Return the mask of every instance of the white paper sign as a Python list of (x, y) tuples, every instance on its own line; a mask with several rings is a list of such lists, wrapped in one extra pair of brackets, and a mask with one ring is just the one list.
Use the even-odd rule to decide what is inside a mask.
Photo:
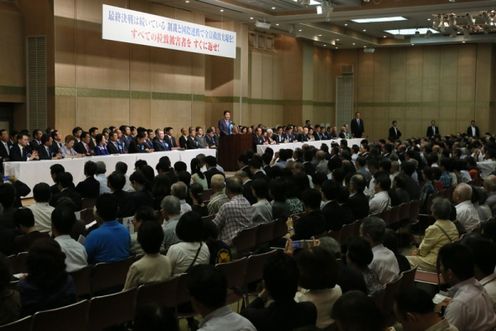
[(102, 37), (103, 39), (157, 47), (223, 57), (236, 58), (236, 33), (234, 32), (164, 17), (107, 5), (103, 5), (102, 20)]

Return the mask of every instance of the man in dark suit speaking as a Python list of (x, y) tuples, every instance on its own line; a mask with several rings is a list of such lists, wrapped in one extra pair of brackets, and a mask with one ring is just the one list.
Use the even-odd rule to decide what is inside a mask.
[(224, 110), (224, 118), (220, 120), (219, 119), (218, 125), (220, 132), (221, 135), (230, 135), (232, 134), (233, 124), (231, 120), (231, 112), (226, 110), (225, 112)]
[(467, 134), (469, 137), (473, 137), (478, 138), (480, 137), (480, 131), (478, 126), (476, 126), (476, 124), (475, 120), (472, 120), (470, 125), (467, 129)]
[(427, 129), (426, 132), (426, 136), (429, 138), (431, 138), (435, 136), (440, 135), (440, 133), (439, 129), (436, 125), (435, 121), (433, 120), (432, 119), (431, 124)]
[(364, 123), (362, 119), (361, 120), (361, 116), (360, 112), (356, 112), (355, 115), (355, 119), (354, 117), (351, 121), (351, 132), (354, 138), (361, 138), (364, 132)]
[(400, 130), (397, 127), (397, 122), (398, 121), (394, 120), (392, 122), (392, 127), (389, 128), (389, 131), (388, 138), (390, 141), (394, 141), (398, 140), (401, 136), (402, 135)]

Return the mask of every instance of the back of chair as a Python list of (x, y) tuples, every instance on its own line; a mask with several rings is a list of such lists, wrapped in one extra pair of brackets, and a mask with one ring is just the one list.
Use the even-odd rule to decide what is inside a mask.
[(211, 221), (215, 218), (215, 214), (211, 214), (213, 215), (203, 216), (202, 219), (204, 221)]
[(32, 316), (28, 316), (23, 318), (5, 325), (0, 326), (0, 331), (30, 331), (32, 327)]
[(415, 279), (415, 275), (417, 271), (417, 267), (410, 269), (403, 272), (402, 273), (401, 283), (400, 286), (400, 290), (404, 290), (414, 286)]
[(288, 234), (288, 228), (286, 222), (287, 220), (283, 218), (281, 218), (276, 220), (275, 219), (274, 230), (274, 239), (278, 239), (283, 237)]
[(82, 209), (80, 213), (80, 219), (84, 224), (88, 224), (94, 221), (95, 219), (93, 208), (93, 207), (90, 208)]
[(136, 306), (139, 307), (144, 306), (150, 304), (156, 304), (162, 307), (171, 308), (176, 307), (177, 303), (177, 293), (179, 281), (179, 277), (175, 277), (164, 282), (149, 284), (141, 285), (138, 289)]
[(389, 221), (386, 222), (387, 225), (394, 224), (398, 223), (400, 220), (400, 206), (394, 206), (396, 207), (392, 207), (390, 211)]
[(210, 200), (212, 195), (213, 195), (213, 190), (211, 189), (206, 189), (208, 190), (204, 190), (202, 196), (204, 202), (208, 201)]
[(409, 207), (409, 217), (410, 223), (416, 223), (420, 208), (420, 200), (414, 200), (410, 202)]
[(395, 298), (398, 293), (400, 289), (402, 277), (402, 275), (400, 275), (397, 279), (387, 284), (386, 284), (383, 301), (382, 308), (382, 310), (386, 316), (390, 317), (393, 313), (393, 307)]
[(89, 308), (89, 300), (84, 300), (74, 304), (55, 309), (47, 310), (35, 313), (33, 316), (33, 320), (32, 331), (65, 331), (69, 330), (74, 331), (87, 331), (86, 327)]
[(274, 240), (274, 236), (275, 224), (277, 224), (273, 221), (269, 223), (263, 223), (257, 226), (256, 241), (256, 247), (262, 246), (263, 245), (269, 243)]
[(398, 220), (401, 221), (409, 221), (410, 219), (410, 204), (409, 202), (407, 203), (402, 203), (399, 207), (399, 215)]
[(248, 259), (245, 279), (245, 283), (248, 284), (256, 282), (262, 280), (263, 276), (263, 272), (266, 261), (272, 256), (277, 253), (276, 249), (268, 252), (260, 254), (252, 255), (249, 256)]
[(178, 305), (182, 304), (187, 303), (190, 301), (190, 297), (189, 292), (187, 287), (187, 283), (189, 275), (186, 273), (184, 273), (176, 277), (178, 282), (177, 285), (177, 295), (176, 299)]
[(112, 294), (101, 296), (91, 298), (88, 319), (88, 330), (95, 331), (103, 330), (105, 328), (122, 324), (134, 320), (135, 309), (137, 289), (135, 288), (129, 290)]
[(110, 263), (99, 263), (94, 266), (91, 273), (91, 291), (93, 294), (97, 293), (117, 291), (121, 290), (124, 284), (126, 279), (127, 273), (131, 264), (135, 261), (135, 257), (131, 257), (123, 261)]
[(74, 272), (70, 273), (73, 279), (76, 291), (76, 296), (81, 297), (89, 296), (91, 293), (90, 281), (91, 277), (91, 271), (92, 267), (91, 266), (87, 266), (83, 268)]
[(350, 223), (352, 224), (344, 224), (340, 231), (340, 236), (339, 241), (342, 245), (347, 243), (349, 239), (355, 236), (355, 234), (354, 234), (356, 226), (355, 227), (354, 223)]
[(392, 219), (392, 215), (391, 210), (385, 210), (379, 215), (378, 216), (383, 219), (386, 224), (387, 225), (391, 224)]
[(232, 245), (236, 250), (237, 256), (244, 256), (256, 247), (256, 243), (257, 227), (252, 227), (244, 229), (237, 233), (235, 237), (232, 241)]
[(224, 273), (227, 279), (229, 289), (240, 289), (244, 286), (245, 282), (245, 278), (248, 264), (248, 258), (245, 257), (240, 259), (229, 262), (215, 265), (217, 266), (214, 267)]
[(96, 199), (88, 198), (82, 198), (81, 201), (81, 207), (83, 210), (86, 209), (90, 208), (93, 209), (94, 205), (95, 207)]
[(8, 261), (10, 266), (10, 270), (12, 274), (25, 273), (27, 273), (26, 259), (28, 254), (27, 252), (22, 252), (15, 255), (12, 255), (8, 257)]

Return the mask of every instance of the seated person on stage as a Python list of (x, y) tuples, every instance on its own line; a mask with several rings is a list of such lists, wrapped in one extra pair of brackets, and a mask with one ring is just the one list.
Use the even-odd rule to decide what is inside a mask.
[(32, 151), (29, 145), (29, 136), (25, 133), (19, 133), (16, 137), (16, 143), (11, 146), (10, 153), (10, 161), (26, 161), (39, 160), (38, 151)]
[(120, 141), (118, 137), (118, 130), (109, 133), (109, 141), (107, 145), (107, 149), (110, 155), (111, 154), (123, 154), (126, 152), (126, 148), (124, 142)]
[(87, 161), (84, 166), (84, 172), (86, 179), (80, 182), (76, 187), (76, 191), (80, 194), (82, 198), (95, 199), (99, 196), (100, 192), (100, 182), (94, 178), (97, 170), (97, 164), (92, 161)]
[(257, 298), (250, 303), (241, 313), (245, 317), (255, 326), (258, 331), (289, 330), (306, 327), (315, 327), (317, 319), (317, 311), (315, 305), (310, 302), (303, 302), (297, 303), (294, 298), (297, 291), (299, 278), (300, 277), (298, 267), (294, 259), (279, 250), (275, 255), (269, 258), (264, 267), (263, 276), (265, 287), (259, 294)]
[(74, 145), (74, 150), (78, 153), (85, 156), (89, 156), (94, 155), (94, 151), (92, 146), (91, 145), (91, 137), (89, 133), (90, 132), (82, 132), (81, 135), (81, 140)]
[(487, 292), (479, 282), (474, 278), (474, 258), (469, 248), (459, 243), (452, 243), (444, 246), (440, 249), (438, 257), (438, 272), (442, 274), (442, 279), (451, 286), (448, 290), (448, 295), (451, 300), (443, 301), (440, 305), (446, 307), (444, 316), (448, 322), (459, 330), (470, 331), (486, 331), (493, 330), (496, 326), (496, 316), (493, 303)]
[(34, 186), (33, 191), (33, 197), (35, 202), (28, 207), (32, 212), (34, 216), (35, 224), (35, 229), (41, 232), (47, 232), (51, 231), (51, 217), (54, 207), (50, 206), (49, 203), (51, 197), (50, 188), (49, 184), (43, 183), (39, 183)]
[(425, 230), (425, 234), (421, 243), (415, 255), (409, 256), (407, 257), (412, 267), (418, 267), (418, 269), (432, 272), (436, 272), (436, 262), (440, 248), (449, 243), (456, 242), (459, 238), (459, 234), (455, 224), (450, 219), (452, 208), (452, 206), (449, 200), (445, 198), (437, 198), (433, 200), (431, 208), (432, 216), (436, 219), (435, 223), (431, 225)]
[(102, 134), (100, 134), (100, 133), (96, 135), (95, 140), (96, 146), (95, 144), (94, 152), (95, 150), (95, 155), (109, 155), (109, 152), (107, 148), (107, 141), (106, 137)]
[(31, 210), (27, 208), (20, 208), (15, 211), (13, 216), (17, 226), (18, 230), (21, 234), (17, 236), (14, 241), (15, 248), (16, 252), (24, 252), (29, 250), (33, 243), (37, 240), (41, 238), (49, 238), (48, 233), (44, 233), (37, 231), (35, 227), (35, 223), (33, 214)]
[(95, 207), (97, 216), (102, 222), (98, 228), (89, 233), (84, 243), (88, 256), (88, 262), (92, 264), (103, 262), (116, 262), (124, 260), (128, 258), (130, 253), (130, 238), (129, 231), (121, 224), (117, 221), (118, 203), (116, 198), (110, 194), (103, 194), (97, 199)]
[(138, 241), (142, 248), (145, 254), (142, 258), (131, 265), (127, 274), (125, 284), (123, 290), (131, 289), (140, 285), (144, 284), (161, 282), (165, 281), (171, 277), (171, 265), (168, 257), (160, 254), (160, 248), (161, 248), (164, 236), (161, 226), (157, 221), (146, 221), (139, 227), (138, 234)]
[(129, 145), (128, 149), (128, 153), (132, 154), (133, 153), (146, 153), (153, 152), (153, 149), (150, 149), (145, 143), (145, 141), (147, 137), (146, 132), (139, 132), (135, 139), (132, 140)]
[(169, 144), (165, 139), (165, 135), (164, 131), (160, 129), (156, 129), (155, 134), (156, 132), (156, 136), (154, 140), (153, 141), (153, 146), (155, 151), (166, 151), (171, 150), (171, 146)]
[(73, 239), (70, 235), (74, 225), (77, 221), (72, 207), (66, 206), (58, 206), (54, 211), (52, 215), (52, 234), (55, 240), (60, 246), (62, 251), (65, 255), (66, 272), (73, 272), (82, 269), (88, 265), (87, 259), (88, 259), (85, 247), (79, 242)]

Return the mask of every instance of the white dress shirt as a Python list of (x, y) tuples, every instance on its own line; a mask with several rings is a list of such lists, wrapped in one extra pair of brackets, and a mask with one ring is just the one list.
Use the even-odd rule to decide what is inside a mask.
[(180, 201), (180, 208), (181, 206), (180, 214), (181, 216), (186, 213), (190, 211), (192, 211), (192, 207), (186, 202), (187, 201), (183, 199), (181, 200)]
[(449, 289), (450, 294), (452, 298), (446, 309), (445, 317), (449, 322), (460, 330), (467, 331), (486, 331), (493, 330), (496, 326), (496, 316), (492, 302), (488, 294), (479, 282), (475, 278), (471, 278), (457, 284)]
[(50, 206), (48, 202), (37, 202), (27, 207), (32, 211), (34, 217), (35, 223), (35, 230), (42, 232), (51, 232), (51, 215), (55, 207)]
[(106, 178), (105, 174), (97, 174), (99, 175), (95, 175), (95, 179), (100, 183), (99, 194), (101, 195), (105, 193), (112, 193), (110, 189), (107, 184), (107, 176)]
[(464, 227), (467, 232), (468, 233), (472, 232), (480, 226), (480, 219), (479, 214), (477, 210), (474, 206), (471, 201), (467, 200), (460, 203), (456, 205), (456, 218)]
[(215, 331), (219, 330), (242, 331), (256, 331), (256, 329), (250, 321), (244, 317), (232, 311), (227, 305), (216, 310), (205, 316), (204, 320), (200, 323), (198, 331)]
[(400, 271), (397, 259), (393, 252), (381, 244), (372, 247), (373, 257), (373, 261), (370, 263), (369, 268), (374, 271), (377, 275), (381, 284), (385, 285), (397, 279), (399, 275)]
[(66, 265), (66, 271), (71, 272), (79, 270), (83, 268), (88, 265), (87, 260), (87, 253), (83, 245), (73, 239), (68, 235), (61, 235), (54, 238), (59, 244), (63, 253), (66, 255), (65, 261)]
[(372, 215), (376, 215), (380, 214), (385, 211), (391, 209), (391, 200), (387, 191), (382, 191), (374, 194), (372, 198), (369, 202), (369, 214)]
[(492, 273), (479, 281), (486, 291), (491, 299), (496, 310), (496, 273)]

